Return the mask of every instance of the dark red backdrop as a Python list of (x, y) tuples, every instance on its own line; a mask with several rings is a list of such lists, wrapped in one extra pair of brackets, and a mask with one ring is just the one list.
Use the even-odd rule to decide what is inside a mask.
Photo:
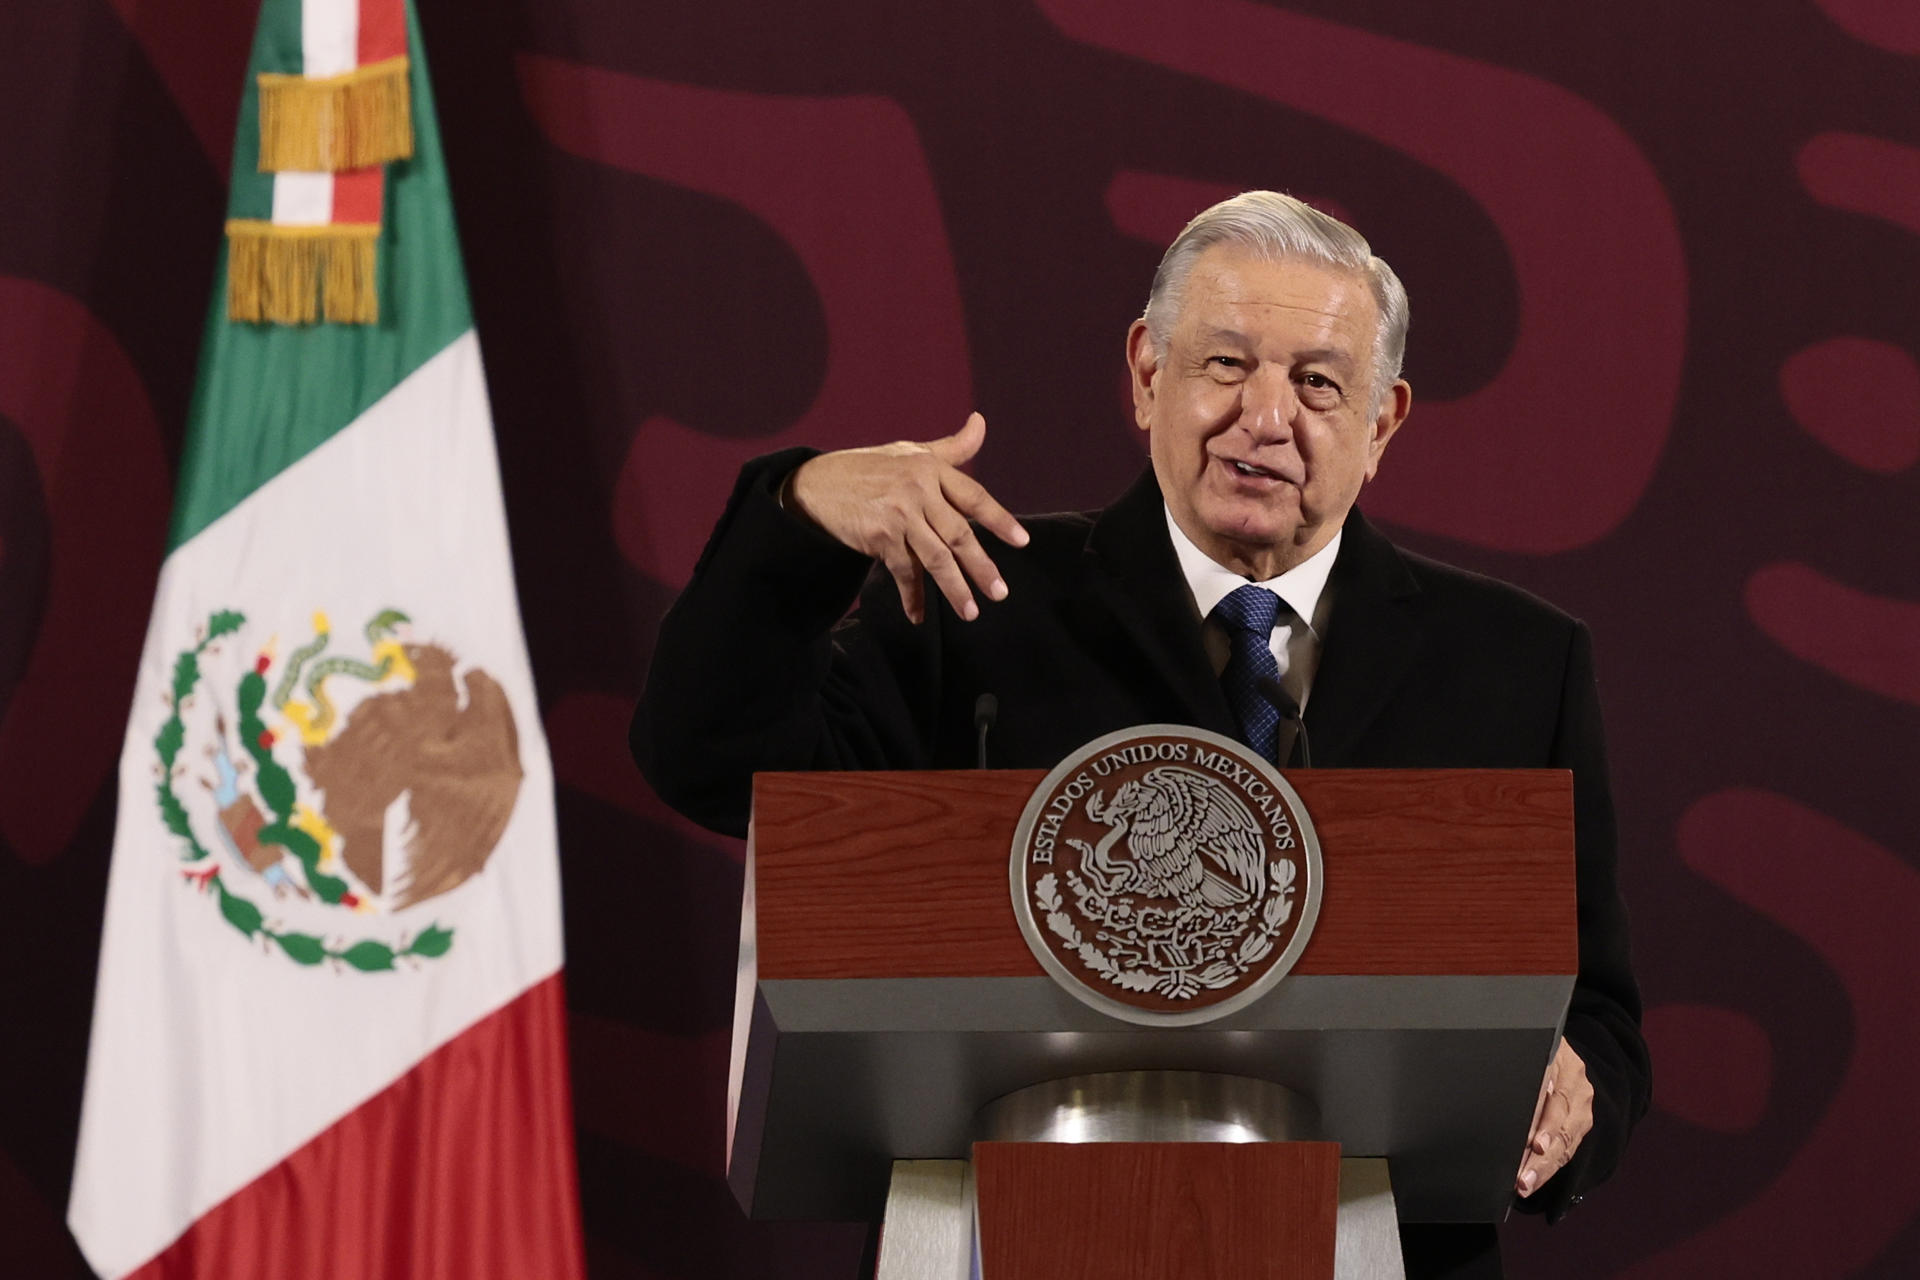
[[(827, 445), (946, 433), (977, 405), (992, 425), (978, 474), (1017, 510), (1099, 504), (1142, 462), (1122, 401), (1121, 340), (1164, 239), (1202, 202), (1247, 186), (1281, 186), (1345, 212), (1401, 270), (1412, 292), (1415, 413), (1367, 507), (1412, 545), (1523, 583), (1590, 620), (1597, 634), (1657, 1086), (1628, 1170), (1558, 1230), (1516, 1222), (1507, 1249), (1520, 1276), (1909, 1275), (1920, 1252), (1920, 1097), (1905, 1066), (1920, 1037), (1920, 809), (1914, 802), (1920, 699), (1920, 367), (1920, 12), (1898, 0), (1590, 5), (1091, 0), (951, 4), (420, 0), (496, 412), (525, 615), (559, 779), (582, 1182), (596, 1277), (854, 1276), (859, 1230), (744, 1224), (718, 1180), (739, 851), (666, 815), (627, 764), (622, 735), (654, 633), (739, 459), (793, 440)], [(253, 0), (7, 0), (0, 10), (0, 996), (0, 1254), (34, 1275), (82, 1274), (63, 1226), (123, 722), (161, 540), (210, 278)]]

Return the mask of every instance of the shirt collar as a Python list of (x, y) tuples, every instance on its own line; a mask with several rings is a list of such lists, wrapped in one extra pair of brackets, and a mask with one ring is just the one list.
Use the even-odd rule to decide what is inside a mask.
[[(1222, 599), (1249, 581), (1206, 556), (1185, 534), (1167, 508), (1166, 519), (1172, 543), (1189, 589), (1202, 618), (1207, 617)], [(1328, 544), (1300, 564), (1271, 579), (1253, 584), (1275, 592), (1313, 631), (1315, 615), (1340, 546), (1344, 530), (1338, 530)]]

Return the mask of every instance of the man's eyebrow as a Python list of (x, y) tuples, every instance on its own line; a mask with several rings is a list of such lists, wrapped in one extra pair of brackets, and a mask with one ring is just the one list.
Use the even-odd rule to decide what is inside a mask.
[[(1313, 348), (1294, 353), (1294, 363), (1319, 363), (1331, 365), (1348, 372), (1358, 367), (1352, 353), (1340, 348)], [(1201, 345), (1228, 344), (1248, 348), (1254, 345), (1249, 336), (1241, 331), (1223, 327), (1211, 327), (1202, 331), (1199, 336)]]
[(1332, 365), (1344, 371), (1351, 371), (1357, 367), (1352, 355), (1344, 350), (1335, 348), (1315, 348), (1296, 353), (1295, 357), (1296, 363), (1322, 363)]

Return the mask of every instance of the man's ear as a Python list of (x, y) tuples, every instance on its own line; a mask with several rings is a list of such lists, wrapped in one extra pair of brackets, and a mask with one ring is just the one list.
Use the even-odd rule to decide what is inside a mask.
[(1142, 431), (1150, 429), (1155, 387), (1154, 381), (1159, 369), (1160, 360), (1144, 320), (1136, 320), (1130, 328), (1126, 339), (1126, 356), (1129, 369), (1129, 380), (1137, 425)]
[(1398, 379), (1382, 398), (1381, 404), (1373, 422), (1365, 475), (1367, 480), (1372, 480), (1388, 444), (1410, 412), (1412, 397), (1410, 383)]

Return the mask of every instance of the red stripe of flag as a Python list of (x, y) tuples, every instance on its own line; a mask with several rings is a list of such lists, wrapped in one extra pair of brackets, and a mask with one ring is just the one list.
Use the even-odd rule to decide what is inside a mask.
[(385, 172), (383, 166), (372, 166), (366, 168), (336, 172), (333, 177), (333, 202), (330, 222), (337, 224), (380, 224), (382, 217)]
[(404, 0), (359, 0), (358, 65), (365, 66), (406, 53), (406, 32)]
[(243, 1276), (299, 1280), (583, 1280), (584, 1266), (574, 1169), (563, 982), (558, 974), (533, 987), (423, 1059), (412, 1070), (202, 1217), (126, 1280), (193, 1280)]

